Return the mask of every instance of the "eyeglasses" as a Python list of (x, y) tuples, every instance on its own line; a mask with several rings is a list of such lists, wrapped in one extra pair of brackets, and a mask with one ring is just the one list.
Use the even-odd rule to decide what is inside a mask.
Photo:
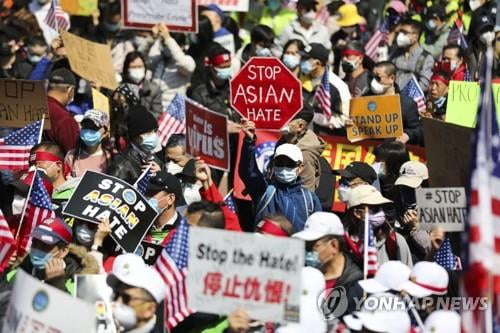
[(141, 297), (134, 296), (129, 294), (124, 290), (118, 290), (114, 292), (113, 297), (113, 301), (117, 301), (120, 297), (121, 299), (124, 304), (128, 304), (133, 300), (141, 300), (145, 302), (153, 302), (153, 300), (149, 298)]

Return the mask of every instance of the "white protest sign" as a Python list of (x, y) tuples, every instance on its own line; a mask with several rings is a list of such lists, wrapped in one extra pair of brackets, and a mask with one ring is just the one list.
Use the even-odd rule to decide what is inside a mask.
[(276, 322), (298, 322), (299, 318), (301, 287), (301, 272), (304, 261), (304, 245), (302, 240), (286, 238), (203, 228), (191, 228), (189, 240), (189, 255), (187, 281), (189, 306), (197, 311), (220, 314), (229, 314), (240, 307), (248, 311), (250, 317), (258, 320)]
[(464, 188), (422, 188), (416, 190), (416, 200), (422, 229), (429, 230), (440, 226), (445, 232), (459, 232), (464, 230), (464, 225), (466, 217), (466, 196)]
[(123, 0), (122, 5), (122, 12), (124, 27), (136, 29), (148, 29), (159, 23), (165, 23), (168, 27), (170, 31), (184, 31), (197, 32), (197, 8), (195, 0)]
[(1, 332), (6, 333), (36, 332), (51, 333), (96, 333), (96, 313), (93, 305), (72, 297), (68, 294), (59, 290), (36, 279), (19, 269), (17, 272), (14, 288), (10, 297), (10, 302)]
[(211, 4), (215, 4), (219, 6), (221, 10), (230, 12), (234, 11), (239, 12), (247, 12), (249, 9), (249, 0), (198, 0), (198, 5), (203, 6), (207, 6)]

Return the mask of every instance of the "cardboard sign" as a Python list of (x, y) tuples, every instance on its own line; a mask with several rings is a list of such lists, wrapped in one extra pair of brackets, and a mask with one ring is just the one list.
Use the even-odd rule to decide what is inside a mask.
[(296, 77), (279, 59), (270, 57), (252, 57), (243, 67), (240, 71), (230, 82), (230, 86), (231, 106), (243, 117), (255, 123), (257, 129), (275, 130), (279, 130), (289, 122), (303, 107), (302, 90), (302, 86), (300, 82)]
[(73, 71), (85, 79), (91, 81), (98, 82), (104, 87), (113, 90), (118, 86), (112, 60), (111, 50), (109, 45), (92, 42), (65, 31), (61, 31), (61, 35), (70, 65)]
[(47, 101), (47, 97), (43, 81), (13, 80), (15, 79), (0, 79), (0, 122), (1, 126), (10, 127), (23, 127), (32, 122), (40, 120), (44, 117), (44, 129), (50, 129), (50, 122)]
[(16, 275), (14, 287), (10, 296), (10, 302), (3, 323), (2, 333), (42, 332), (65, 333), (97, 333), (95, 324), (96, 320), (95, 309), (91, 304), (72, 297), (68, 294), (40, 281), (19, 269)]
[(202, 228), (190, 228), (187, 285), (189, 306), (200, 312), (205, 312), (219, 314), (228, 314), (239, 308), (243, 308), (248, 311), (251, 318), (264, 321), (281, 322), (297, 322), (299, 318), (301, 287), (301, 272), (304, 262), (304, 242), (297, 239), (285, 238)]
[(390, 96), (372, 96), (353, 98), (350, 103), (350, 118), (354, 121), (354, 126), (346, 127), (348, 140), (353, 142), (371, 138), (383, 139), (384, 138), (397, 138), (403, 134), (403, 128), (400, 99), (399, 95), (394, 95)]
[(429, 183), (431, 187), (466, 187), (468, 180), (469, 158), (472, 130), (471, 128), (445, 123), (441, 121), (428, 118), (422, 118), (424, 135), (427, 164), (430, 176)]
[(60, 0), (59, 3), (63, 10), (70, 15), (85, 16), (90, 16), (94, 12), (98, 10), (97, 0)]
[(434, 228), (439, 227), (448, 232), (460, 232), (464, 230), (466, 215), (466, 194), (464, 188), (420, 188), (416, 190), (416, 197), (417, 207), (419, 214), (419, 218), (422, 230), (430, 230)]
[(201, 158), (212, 167), (226, 171), (229, 171), (230, 164), (229, 155), (229, 136), (227, 128), (227, 116), (214, 112), (190, 100), (186, 99), (186, 151), (187, 153)]
[(94, 223), (99, 223), (104, 218), (108, 218), (112, 231), (111, 236), (120, 247), (126, 252), (135, 252), (141, 241), (158, 215), (156, 211), (148, 204), (147, 199), (131, 185), (120, 179), (93, 171), (87, 170), (83, 176), (75, 191), (63, 210), (63, 214)]
[(249, 9), (249, 0), (198, 0), (198, 5), (205, 6), (212, 4), (216, 4), (217, 5), (224, 11), (233, 12), (233, 11), (240, 12), (247, 12)]
[(124, 27), (136, 29), (145, 29), (149, 30), (155, 25), (159, 23), (165, 23), (168, 27), (170, 31), (193, 32), (197, 32), (198, 27), (197, 24), (197, 5), (195, 0), (150, 0), (146, 1), (142, 0), (122, 0), (122, 14)]
[(107, 96), (106, 96), (96, 89), (92, 88), (92, 92), (93, 108), (99, 110), (106, 112), (109, 116), (110, 111), (109, 108), (109, 100)]

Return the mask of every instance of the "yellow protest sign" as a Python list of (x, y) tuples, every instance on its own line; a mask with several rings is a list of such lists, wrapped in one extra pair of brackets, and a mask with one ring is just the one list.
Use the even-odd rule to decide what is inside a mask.
[(98, 82), (104, 87), (113, 90), (118, 86), (112, 61), (110, 45), (96, 43), (77, 36), (68, 32), (61, 31), (61, 35), (67, 54), (71, 69), (80, 76), (90, 81)]
[(364, 139), (383, 138), (395, 138), (403, 135), (403, 129), (400, 100), (399, 94), (390, 96), (372, 96), (355, 98), (351, 100), (350, 107), (350, 117), (355, 125), (347, 127), (347, 136), (350, 142), (360, 141)]
[(106, 96), (96, 89), (92, 88), (92, 92), (93, 108), (99, 110), (106, 112), (109, 116), (109, 101), (107, 96)]
[(59, 4), (65, 12), (71, 15), (88, 16), (98, 9), (98, 5), (97, 0), (59, 0)]

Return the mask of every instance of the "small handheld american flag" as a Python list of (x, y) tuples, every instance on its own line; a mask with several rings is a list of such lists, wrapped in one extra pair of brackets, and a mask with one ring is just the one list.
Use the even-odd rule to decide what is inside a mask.
[(68, 14), (63, 11), (61, 7), (57, 4), (57, 0), (52, 0), (51, 5), (44, 20), (45, 23), (52, 29), (56, 31), (60, 29), (67, 31), (69, 29), (70, 23)]
[(417, 105), (418, 111), (422, 112), (426, 110), (426, 101), (425, 96), (418, 82), (414, 76), (413, 76), (401, 92), (402, 95), (407, 95), (405, 96), (409, 97), (414, 100)]
[(388, 29), (388, 25), (386, 21), (384, 21), (379, 28), (372, 36), (368, 41), (365, 46), (365, 51), (366, 55), (375, 61), (377, 61), (377, 52), (379, 45), (387, 40), (388, 33), (389, 31)]
[(4, 216), (2, 211), (0, 209), (0, 274), (8, 266), (10, 258), (16, 248), (14, 238), (7, 222)]
[(158, 131), (159, 141), (161, 146), (165, 146), (171, 134), (185, 133), (185, 97), (180, 94), (176, 94), (170, 105), (168, 107), (166, 111), (162, 115), (158, 121)]
[(455, 256), (452, 252), (451, 245), (449, 238), (446, 238), (436, 253), (434, 257), (435, 262), (440, 265), (446, 269), (451, 270), (459, 270), (460, 264), (459, 258)]
[(0, 138), (0, 169), (19, 170), (27, 169), (29, 166), (29, 152), (33, 146), (39, 143), (41, 135), (43, 121), (37, 121), (11, 133), (4, 138)]
[(135, 183), (134, 186), (142, 195), (145, 195), (147, 190), (148, 184), (150, 179), (153, 175), (151, 171), (151, 167), (148, 167), (139, 177)]
[(369, 212), (367, 211), (365, 215), (364, 228), (365, 226), (364, 238), (363, 253), (364, 263), (363, 268), (364, 266), (364, 277), (365, 279), (370, 276), (372, 276), (377, 272), (378, 268), (378, 264), (377, 249), (375, 243), (375, 238), (373, 229), (369, 221)]
[(329, 73), (329, 69), (330, 68), (326, 67), (323, 76), (322, 76), (320, 85), (317, 87), (314, 98), (318, 103), (322, 112), (326, 118), (330, 118), (332, 114), (331, 109), (331, 95), (330, 90)]

